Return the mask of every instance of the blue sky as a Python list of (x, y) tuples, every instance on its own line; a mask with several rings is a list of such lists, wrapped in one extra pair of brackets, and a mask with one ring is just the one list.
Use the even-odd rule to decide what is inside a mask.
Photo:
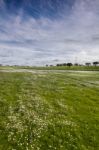
[(37, 65), (54, 64), (66, 62), (71, 62), (75, 63), (76, 62), (83, 63), (87, 61), (93, 62), (94, 61), (99, 61), (99, 0), (41, 0), (0, 0), (0, 64), (8, 65)]

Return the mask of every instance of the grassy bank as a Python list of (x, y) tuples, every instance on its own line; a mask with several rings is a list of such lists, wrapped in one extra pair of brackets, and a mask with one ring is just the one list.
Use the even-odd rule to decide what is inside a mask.
[(99, 72), (84, 72), (80, 73), (72, 72), (73, 73), (65, 72), (57, 72), (49, 73), (41, 72), (33, 74), (31, 73), (0, 72), (0, 150), (99, 150)]

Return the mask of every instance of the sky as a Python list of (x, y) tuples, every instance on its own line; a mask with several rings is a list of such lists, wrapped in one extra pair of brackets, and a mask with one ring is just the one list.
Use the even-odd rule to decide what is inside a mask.
[(99, 61), (99, 0), (0, 0), (0, 64), (7, 65), (20, 65), (35, 66), (39, 66), (49, 64), (65, 63), (69, 62), (76, 63), (83, 63), (88, 62)]

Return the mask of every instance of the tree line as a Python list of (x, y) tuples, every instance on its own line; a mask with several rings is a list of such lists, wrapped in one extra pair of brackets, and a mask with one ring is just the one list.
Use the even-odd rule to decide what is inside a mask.
[[(57, 68), (59, 66), (70, 66), (68, 67), (75, 66), (98, 66), (99, 64), (99, 62), (97, 61), (91, 63), (87, 62), (84, 64), (86, 65), (84, 65), (77, 63), (74, 64), (70, 62), (68, 63), (62, 63), (56, 64)], [(54, 66), (52, 65), (51, 65), (49, 66)], [(47, 64), (46, 67), (48, 66)]]

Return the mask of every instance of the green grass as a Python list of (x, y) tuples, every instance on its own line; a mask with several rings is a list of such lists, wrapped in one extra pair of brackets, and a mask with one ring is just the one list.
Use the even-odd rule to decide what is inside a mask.
[(52, 67), (21, 67), (19, 68), (30, 69), (43, 70), (71, 70), (84, 71), (99, 71), (99, 66), (70, 66), (72, 67), (66, 66), (57, 66), (59, 67), (55, 66), (50, 66)]
[(99, 150), (99, 72), (64, 72), (58, 71), (48, 72), (44, 72), (40, 72), (32, 73), (25, 72), (21, 73), (15, 72), (0, 72), (0, 150)]
[(5, 69), (3, 70), (7, 69), (6, 70), (12, 69), (10, 70), (17, 69), (26, 69), (41, 70), (69, 70), (84, 71), (99, 71), (99, 66), (70, 66), (72, 67), (66, 66), (57, 66), (59, 67), (55, 66), (43, 67), (39, 67), (25, 66), (0, 66), (0, 70)]

